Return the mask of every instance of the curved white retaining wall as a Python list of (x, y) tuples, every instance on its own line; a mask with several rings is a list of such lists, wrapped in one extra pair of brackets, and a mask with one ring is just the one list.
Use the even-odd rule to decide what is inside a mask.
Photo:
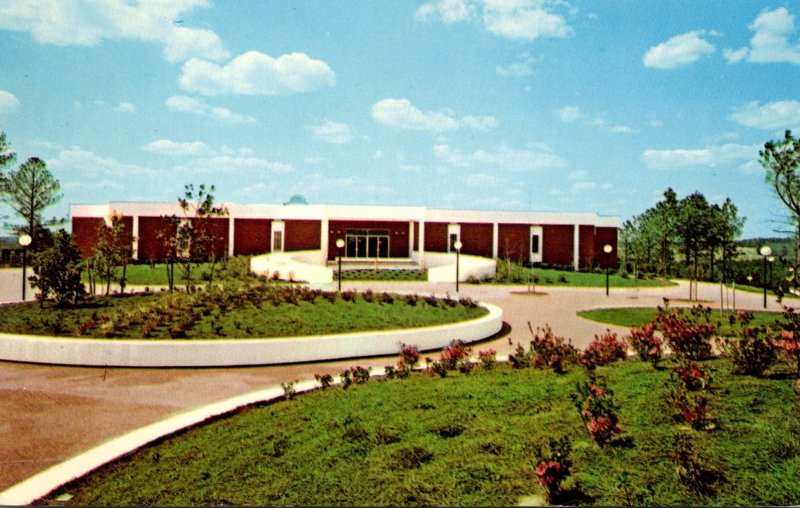
[[(425, 258), (428, 269), (428, 282), (456, 282), (456, 253), (437, 253), (425, 252)], [(473, 276), (479, 279), (485, 276), (495, 277), (496, 271), (496, 260), (478, 256), (460, 254), (458, 276), (460, 281), (465, 281)], [(413, 252), (413, 259), (419, 263), (419, 252)]]
[(254, 274), (270, 277), (277, 272), (280, 279), (285, 280), (303, 281), (313, 284), (324, 284), (333, 282), (333, 270), (327, 267), (321, 251), (297, 251), (295, 252), (266, 254), (252, 257), (250, 263), (250, 269)]
[(0, 334), (0, 359), (10, 361), (85, 366), (144, 367), (210, 367), (264, 365), (306, 362), (373, 356), (395, 355), (399, 352), (401, 343), (416, 345), (420, 350), (439, 349), (458, 339), (469, 343), (492, 336), (502, 328), (502, 310), (494, 305), (481, 303), (489, 311), (488, 315), (472, 320), (445, 325), (397, 330), (286, 338), (263, 339), (173, 340), (78, 339), (6, 334)]

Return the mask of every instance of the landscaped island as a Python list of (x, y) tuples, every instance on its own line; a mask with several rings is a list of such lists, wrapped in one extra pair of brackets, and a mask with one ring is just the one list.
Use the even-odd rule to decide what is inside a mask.
[(184, 292), (166, 292), (98, 297), (72, 307), (58, 308), (48, 302), (42, 310), (36, 303), (0, 305), (0, 333), (47, 335), (66, 337), (137, 339), (168, 339), (263, 338), (334, 334), (338, 333), (421, 327), (452, 323), (482, 317), (488, 311), (469, 298), (455, 298), (351, 291), (338, 292), (313, 289), (303, 286), (261, 282), (227, 288), (214, 287), (188, 294)]

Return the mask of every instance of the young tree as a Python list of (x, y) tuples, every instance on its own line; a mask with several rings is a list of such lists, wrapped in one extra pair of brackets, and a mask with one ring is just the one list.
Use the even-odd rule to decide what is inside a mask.
[(82, 262), (80, 252), (71, 235), (62, 229), (55, 234), (53, 240), (53, 246), (43, 250), (34, 257), (33, 266), (35, 275), (30, 278), (31, 286), (39, 290), (38, 298), (41, 306), (52, 294), (58, 306), (62, 306), (68, 303), (75, 304), (85, 295), (85, 288), (81, 280)]
[(764, 149), (759, 152), (760, 162), (766, 171), (766, 180), (776, 194), (788, 209), (791, 215), (791, 220), (795, 228), (796, 246), (795, 258), (800, 258), (800, 176), (798, 172), (800, 168), (800, 140), (795, 139), (790, 130), (786, 130), (783, 140), (776, 140), (765, 142)]
[[(97, 229), (96, 235), (97, 239), (92, 251), (90, 266), (106, 280), (106, 295), (110, 294), (110, 288), (112, 281), (116, 281), (120, 287), (120, 291), (124, 292), (126, 285), (126, 276), (127, 266), (132, 258), (133, 251), (132, 247), (133, 237), (126, 231), (123, 216), (113, 213), (110, 218), (110, 224), (102, 223)], [(117, 267), (121, 268), (121, 273), (117, 275)]]
[(43, 230), (62, 224), (65, 220), (53, 218), (45, 220), (41, 217), (44, 209), (58, 202), (62, 196), (59, 192), (60, 184), (47, 169), (45, 162), (37, 157), (32, 157), (22, 164), (17, 171), (12, 171), (1, 181), (3, 199), (24, 221), (23, 225), (6, 224), (16, 235), (27, 234), (32, 235), (34, 247), (42, 237)]
[[(213, 282), (214, 267), (218, 258), (225, 254), (219, 247), (221, 238), (214, 231), (212, 220), (216, 218), (226, 216), (229, 211), (223, 206), (215, 206), (214, 199), (215, 187), (206, 188), (205, 184), (200, 184), (196, 190), (193, 184), (187, 184), (185, 188), (183, 197), (177, 200), (183, 213), (183, 219), (175, 216), (165, 217), (175, 226), (175, 235), (172, 239), (167, 235), (162, 235), (162, 241), (167, 249), (168, 256), (172, 255), (179, 266), (183, 276), (187, 291), (193, 290), (194, 284), (195, 263), (208, 262), (210, 266), (209, 280)], [(170, 277), (171, 285), (174, 278), (174, 272)]]
[(0, 132), (0, 186), (2, 186), (2, 182), (4, 182), (5, 178), (2, 172), (2, 169), (9, 165), (13, 163), (16, 155), (11, 151), (7, 141), (5, 132)]

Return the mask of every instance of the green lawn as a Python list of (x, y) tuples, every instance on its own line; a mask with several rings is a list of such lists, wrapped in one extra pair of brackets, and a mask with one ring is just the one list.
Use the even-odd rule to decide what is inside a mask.
[[(640, 327), (652, 321), (657, 313), (657, 308), (605, 308), (578, 312), (579, 317), (604, 323), (634, 328)], [(738, 330), (738, 325), (730, 326), (729, 317), (734, 313), (727, 311), (721, 313), (717, 310), (710, 313), (711, 323), (717, 325), (719, 334), (723, 336), (734, 336)], [(749, 326), (753, 327), (770, 326), (782, 318), (782, 313), (770, 312), (754, 312), (754, 320)]]
[[(569, 270), (562, 270), (547, 268), (526, 268), (514, 263), (510, 265), (504, 261), (498, 261), (497, 268), (497, 276), (492, 280), (482, 281), (503, 284), (523, 284), (527, 285), (529, 280), (534, 280), (537, 286), (606, 287), (606, 272), (599, 273), (591, 272), (577, 272)], [(617, 288), (652, 287), (659, 287), (675, 285), (673, 282), (660, 279), (635, 279), (628, 277), (622, 277), (615, 273), (609, 273), (609, 286)]]
[(264, 284), (235, 289), (204, 291), (188, 295), (183, 292), (129, 295), (96, 298), (73, 308), (60, 309), (48, 304), (43, 310), (35, 303), (0, 305), (0, 332), (96, 338), (255, 338), (311, 335), (438, 325), (477, 318), (488, 312), (470, 300), (439, 299), (371, 293), (346, 292), (342, 294), (309, 289), (301, 286)]
[[(132, 264), (127, 267), (126, 272), (126, 281), (128, 286), (136, 285), (139, 286), (164, 286), (168, 285), (168, 278), (165, 264), (161, 263), (156, 263), (152, 265), (148, 264)], [(196, 283), (202, 282), (202, 277), (209, 272), (209, 265), (206, 263), (198, 264), (192, 276)], [(184, 281), (180, 267), (177, 264), (174, 269), (175, 282), (176, 286), (182, 285)], [(215, 278), (225, 274), (222, 263), (216, 263), (215, 268)], [(105, 281), (98, 278), (97, 283), (98, 292), (105, 292)], [(111, 290), (118, 289), (118, 284), (112, 281)], [(84, 282), (88, 280), (85, 271), (83, 277)]]
[[(711, 413), (718, 423), (714, 431), (693, 431), (676, 424), (665, 401), (669, 369), (655, 370), (648, 364), (632, 360), (600, 369), (621, 406), (619, 421), (629, 445), (599, 447), (589, 440), (569, 395), (586, 374), (575, 366), (564, 376), (536, 369), (513, 370), (506, 365), (468, 375), (453, 373), (443, 379), (422, 374), (403, 380), (375, 381), (345, 390), (337, 388), (313, 392), (289, 401), (241, 410), (238, 414), (195, 428), (138, 451), (54, 493), (41, 502), (60, 504), (54, 499), (66, 493), (72, 505), (465, 505), (514, 505), (527, 496), (543, 494), (534, 473), (538, 458), (537, 446), (563, 434), (572, 439), (572, 476), (561, 486), (569, 492), (564, 500), (599, 505), (797, 505), (800, 501), (800, 417), (793, 379), (777, 376), (761, 379), (732, 375), (727, 360), (708, 361), (714, 371)], [(723, 478), (709, 497), (693, 493), (678, 480), (674, 464), (669, 459), (677, 433), (689, 434), (706, 463), (722, 471)], [(630, 480), (625, 488), (620, 481), (626, 476)]]

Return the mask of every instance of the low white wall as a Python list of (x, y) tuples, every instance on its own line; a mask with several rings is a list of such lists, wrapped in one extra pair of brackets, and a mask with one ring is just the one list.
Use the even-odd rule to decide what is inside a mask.
[(252, 257), (250, 263), (250, 269), (254, 274), (270, 277), (276, 272), (282, 280), (304, 281), (313, 284), (324, 284), (333, 282), (333, 271), (325, 266), (325, 261), (321, 251), (297, 251), (291, 252), (266, 254)]
[[(428, 282), (455, 282), (456, 278), (456, 253), (437, 253), (425, 252), (425, 258), (428, 269)], [(478, 256), (460, 254), (458, 276), (460, 281), (464, 281), (473, 276), (479, 279), (485, 276), (495, 277), (496, 271), (496, 260)], [(414, 252), (412, 258), (419, 264), (419, 252)]]
[(365, 332), (320, 336), (266, 339), (210, 340), (137, 340), (77, 339), (7, 334), (0, 334), (0, 359), (20, 362), (88, 366), (143, 367), (206, 367), (267, 365), (398, 354), (401, 343), (417, 345), (420, 350), (440, 349), (456, 339), (471, 343), (486, 338), (500, 331), (502, 324), (502, 310), (494, 305), (481, 303), (490, 313), (480, 318), (447, 325), (374, 332)]

